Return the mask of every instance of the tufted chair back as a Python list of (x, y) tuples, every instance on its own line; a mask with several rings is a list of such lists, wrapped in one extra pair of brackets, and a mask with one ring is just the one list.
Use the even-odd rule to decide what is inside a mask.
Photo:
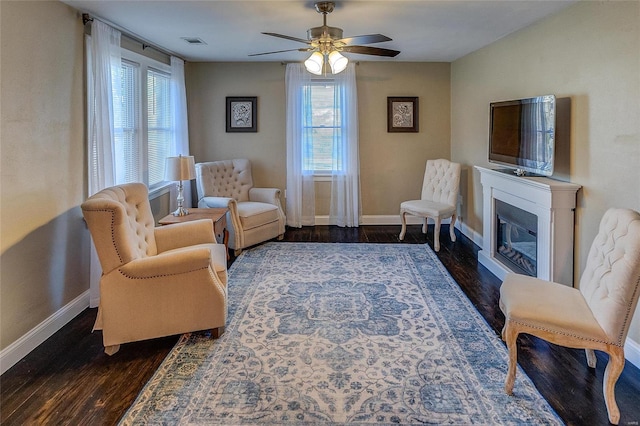
[(196, 164), (196, 176), (198, 199), (205, 197), (223, 197), (232, 198), (239, 202), (249, 201), (249, 191), (253, 186), (253, 181), (251, 171), (251, 165), (249, 159), (234, 159), (232, 160), (226, 160)]
[(426, 200), (434, 201), (450, 205), (457, 205), (457, 200), (459, 189), (460, 172), (461, 168), (460, 164), (451, 162), (445, 159), (437, 159), (435, 160), (427, 160), (422, 189), (421, 199)]
[(609, 209), (601, 220), (598, 233), (593, 242), (587, 259), (587, 263), (580, 280), (580, 290), (600, 325), (612, 342), (619, 346), (623, 346), (640, 293), (640, 213), (627, 209)]
[(149, 203), (147, 187), (141, 183), (129, 183), (105, 189), (88, 198), (81, 206), (86, 221), (91, 232), (104, 274), (108, 273), (114, 269), (133, 260), (158, 254), (154, 233), (155, 224)]

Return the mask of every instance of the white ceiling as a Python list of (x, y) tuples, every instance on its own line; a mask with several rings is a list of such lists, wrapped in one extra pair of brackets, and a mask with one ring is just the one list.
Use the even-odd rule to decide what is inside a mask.
[[(176, 0), (172, 1), (112, 0), (62, 0), (74, 8), (118, 26), (132, 34), (190, 61), (299, 61), (309, 55), (303, 52), (291, 52), (253, 57), (248, 54), (305, 47), (302, 43), (261, 34), (261, 32), (272, 32), (305, 39), (307, 28), (322, 26), (322, 16), (315, 11), (314, 1), (273, 1), (269, 0), (231, 1), (212, 0), (204, 1)], [(402, 51), (396, 58), (383, 58), (367, 55), (345, 54), (354, 60), (415, 61), (450, 62), (523, 28), (572, 4), (575, 0), (500, 0), (496, 1), (474, 0), (446, 0), (442, 1), (422, 0), (405, 1), (401, 0), (338, 0), (334, 11), (327, 18), (327, 25), (343, 28), (345, 37), (358, 35), (379, 33), (391, 37), (392, 41), (370, 45)], [(190, 45), (182, 37), (201, 38), (207, 45)]]

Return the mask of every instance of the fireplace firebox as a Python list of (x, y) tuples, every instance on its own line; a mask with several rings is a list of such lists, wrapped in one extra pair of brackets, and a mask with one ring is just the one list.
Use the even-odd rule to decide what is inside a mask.
[(513, 271), (535, 277), (537, 276), (537, 216), (533, 214), (496, 199), (496, 245), (494, 253), (495, 257), (499, 258), (505, 266), (509, 267)]

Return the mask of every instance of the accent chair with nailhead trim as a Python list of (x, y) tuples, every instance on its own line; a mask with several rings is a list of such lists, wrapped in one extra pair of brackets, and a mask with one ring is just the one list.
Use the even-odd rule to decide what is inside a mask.
[(119, 350), (119, 344), (201, 330), (212, 330), (215, 338), (224, 330), (227, 314), (227, 270), (225, 245), (216, 243), (211, 220), (205, 219), (160, 227), (156, 228), (149, 201), (147, 187), (141, 183), (130, 183), (104, 189), (88, 198), (81, 206), (85, 220), (89, 228), (102, 268), (100, 283), (100, 301), (94, 330), (102, 330), (105, 352), (111, 356)]
[(512, 394), (516, 374), (517, 356), (517, 338), (520, 333), (526, 333), (559, 345), (585, 350), (587, 363), (592, 369), (597, 365), (594, 350), (605, 351), (609, 356), (603, 379), (603, 391), (609, 419), (612, 424), (619, 424), (620, 412), (615, 399), (615, 385), (624, 367), (625, 362), (624, 349), (625, 341), (640, 293), (640, 213), (629, 209), (609, 209), (601, 219), (599, 230), (592, 244), (578, 288), (568, 286), (514, 273), (507, 274), (500, 289), (500, 307), (506, 318), (502, 336), (509, 350), (509, 366), (505, 384), (505, 393)]

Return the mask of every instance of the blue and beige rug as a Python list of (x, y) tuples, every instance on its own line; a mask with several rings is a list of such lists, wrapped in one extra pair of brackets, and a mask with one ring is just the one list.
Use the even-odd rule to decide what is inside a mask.
[(184, 335), (121, 421), (123, 425), (154, 424), (214, 425), (339, 424), (558, 424), (562, 423), (523, 372), (519, 371), (513, 398), (502, 391), (507, 365), (507, 352), (502, 342), (478, 313), (427, 245), (375, 244), (270, 243), (244, 252), (229, 269), (229, 325), (220, 340), (213, 340), (203, 332)]

